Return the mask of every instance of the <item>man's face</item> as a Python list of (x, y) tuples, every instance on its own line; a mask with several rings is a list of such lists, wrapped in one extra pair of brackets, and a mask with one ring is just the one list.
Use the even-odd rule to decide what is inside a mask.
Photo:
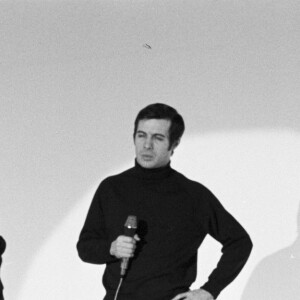
[(167, 165), (170, 160), (174, 147), (169, 148), (169, 128), (171, 124), (170, 120), (160, 119), (146, 119), (144, 120), (140, 120), (138, 124), (136, 134), (134, 139), (135, 149), (137, 161), (142, 167), (147, 168), (156, 168), (161, 167)]

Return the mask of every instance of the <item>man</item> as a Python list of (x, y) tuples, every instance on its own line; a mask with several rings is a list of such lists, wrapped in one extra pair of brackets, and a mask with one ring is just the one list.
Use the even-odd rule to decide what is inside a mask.
[[(4, 252), (6, 247), (6, 243), (2, 236), (0, 236), (0, 266), (1, 268), (2, 260), (2, 255)], [(1, 281), (1, 277), (0, 279), (0, 300), (3, 300), (4, 299), (3, 292), (3, 285)]]
[[(102, 279), (106, 292), (105, 300), (114, 300), (120, 277), (120, 259), (130, 258), (130, 266), (118, 294), (118, 300), (211, 300), (216, 299), (219, 294), (239, 273), (248, 259), (252, 246), (249, 236), (239, 223), (227, 212), (213, 194), (201, 184), (188, 179), (170, 167), (170, 159), (184, 131), (184, 121), (174, 108), (158, 103), (147, 106), (140, 111), (135, 121), (134, 140), (136, 158), (135, 166), (117, 175), (106, 178), (100, 185), (92, 202), (77, 245), (79, 256), (84, 262), (107, 265)], [(216, 269), (211, 274), (208, 280), (201, 288), (191, 291), (189, 287), (197, 277), (197, 250), (208, 233), (222, 244), (222, 255)], [(139, 221), (136, 235), (132, 238), (122, 234), (125, 221), (129, 215), (136, 215)]]

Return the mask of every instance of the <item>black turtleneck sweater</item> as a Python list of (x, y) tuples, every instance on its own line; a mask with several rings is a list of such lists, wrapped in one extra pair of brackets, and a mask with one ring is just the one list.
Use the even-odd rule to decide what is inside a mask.
[(134, 167), (127, 170), (120, 174), (106, 178), (100, 185), (95, 194), (77, 244), (79, 256), (85, 262), (97, 264), (107, 264), (103, 277), (103, 283), (107, 293), (104, 300), (112, 300), (118, 285), (120, 276), (120, 261), (109, 254), (111, 244), (118, 236), (123, 234), (125, 221), (129, 215), (136, 215), (139, 219), (137, 232), (141, 240), (137, 245), (135, 256), (131, 261), (128, 271), (120, 290), (118, 300), (170, 300), (179, 293), (187, 291), (196, 278), (197, 266), (197, 251), (207, 233), (222, 244), (222, 255), (216, 268), (212, 272), (208, 280), (202, 287), (209, 292), (216, 298), (219, 294), (239, 273), (248, 259), (252, 246), (249, 236), (243, 228), (223, 207), (213, 194), (201, 184), (190, 180), (170, 167), (170, 165), (155, 169), (145, 169), (136, 163)]

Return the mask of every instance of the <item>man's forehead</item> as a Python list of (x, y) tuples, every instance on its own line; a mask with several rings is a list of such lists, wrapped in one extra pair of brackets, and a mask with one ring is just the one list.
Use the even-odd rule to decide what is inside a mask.
[(170, 120), (164, 119), (143, 119), (141, 120), (140, 120), (137, 127), (137, 131), (141, 130), (142, 131), (148, 132), (153, 134), (158, 133), (166, 135), (168, 135), (170, 126), (171, 124)]

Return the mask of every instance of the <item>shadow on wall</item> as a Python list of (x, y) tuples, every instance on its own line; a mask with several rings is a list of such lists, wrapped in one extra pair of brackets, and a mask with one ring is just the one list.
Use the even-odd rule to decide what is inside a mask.
[(299, 205), (297, 222), (298, 228), (296, 241), (291, 245), (263, 259), (254, 270), (247, 284), (241, 300), (265, 300), (270, 299), (274, 300), (291, 299), (298, 299), (300, 292), (300, 287), (299, 283), (300, 273), (300, 239), (299, 235), (300, 227), (300, 207)]

